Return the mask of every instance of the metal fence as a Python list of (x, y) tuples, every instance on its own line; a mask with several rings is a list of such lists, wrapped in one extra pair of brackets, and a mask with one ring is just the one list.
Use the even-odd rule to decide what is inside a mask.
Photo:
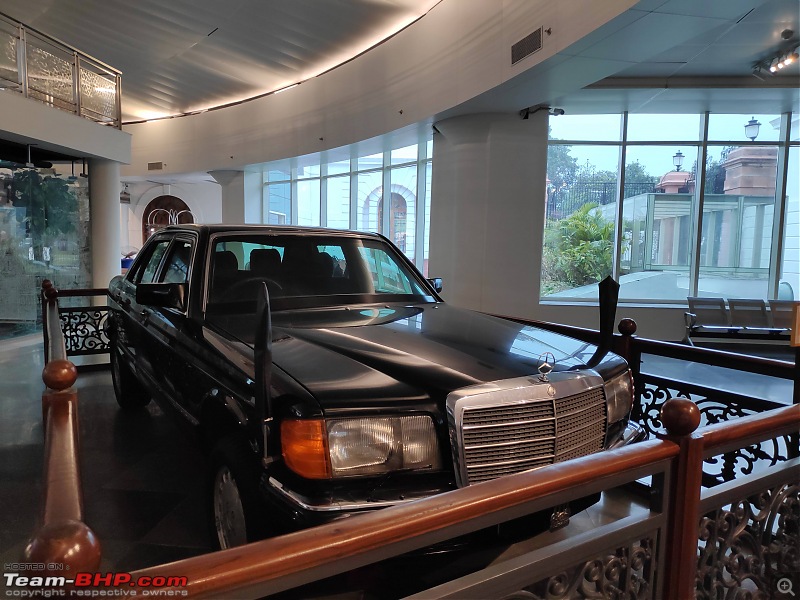
[(37, 100), (55, 108), (67, 111), (99, 123), (121, 128), (121, 72), (87, 55), (72, 47), (23, 24), (0, 12), (0, 88), (20, 92), (24, 97)]
[[(572, 184), (559, 189), (547, 189), (546, 216), (547, 221), (561, 219), (567, 217), (586, 204), (591, 203), (602, 206), (614, 203), (618, 196), (617, 192), (618, 188), (616, 182), (585, 180), (579, 180)], [(626, 182), (624, 186), (624, 198), (638, 195), (654, 193), (656, 184), (649, 182)]]

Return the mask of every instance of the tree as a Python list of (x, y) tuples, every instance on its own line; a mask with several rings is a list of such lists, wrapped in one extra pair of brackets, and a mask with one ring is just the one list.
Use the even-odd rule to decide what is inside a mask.
[(632, 163), (628, 163), (625, 168), (625, 179), (626, 183), (641, 183), (654, 184), (658, 183), (659, 178), (647, 172), (646, 168), (637, 160)]
[(50, 238), (74, 231), (74, 215), (77, 209), (77, 200), (70, 190), (66, 181), (47, 175), (43, 177), (36, 169), (21, 169), (14, 172), (13, 179), (13, 202), (15, 207), (27, 209), (16, 213), (18, 221), (26, 223), (26, 229), (31, 237), (36, 259), (43, 259), (42, 247), (48, 245)]

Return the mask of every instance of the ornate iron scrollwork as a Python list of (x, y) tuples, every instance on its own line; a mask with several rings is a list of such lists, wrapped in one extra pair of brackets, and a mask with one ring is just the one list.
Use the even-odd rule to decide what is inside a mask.
[(701, 518), (699, 533), (699, 554), (695, 596), (699, 599), (729, 599), (768, 600), (775, 597), (780, 579), (800, 576), (800, 495), (800, 484), (794, 483), (780, 485), (745, 499), (740, 499)]
[[(714, 390), (708, 390), (709, 396), (694, 394), (677, 386), (669, 388), (645, 382), (645, 386), (640, 396), (638, 420), (651, 436), (665, 432), (660, 417), (660, 408), (667, 400), (677, 397), (687, 398), (696, 403), (701, 415), (701, 427), (727, 421), (761, 412), (761, 410), (746, 405), (736, 400), (726, 398), (724, 392), (720, 392), (714, 398), (710, 395)], [(729, 452), (723, 455), (706, 459), (703, 471), (703, 483), (707, 488), (732, 479), (738, 476), (751, 474), (757, 465), (770, 466), (787, 459), (790, 441), (787, 435)]]
[(68, 307), (60, 309), (60, 315), (61, 327), (64, 335), (68, 356), (99, 354), (108, 353), (110, 348), (109, 340), (106, 329), (106, 324), (110, 309), (103, 307)]
[(524, 597), (538, 600), (623, 598), (628, 599), (645, 599), (654, 597), (654, 583), (657, 561), (657, 554), (654, 534), (652, 538), (646, 538), (617, 549), (542, 580), (517, 593), (513, 597)]

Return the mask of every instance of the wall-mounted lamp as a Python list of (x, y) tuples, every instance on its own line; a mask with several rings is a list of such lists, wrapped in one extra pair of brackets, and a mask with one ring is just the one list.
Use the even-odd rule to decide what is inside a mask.
[(680, 150), (676, 152), (676, 153), (673, 157), (673, 162), (676, 171), (680, 171), (683, 163), (684, 156)]
[(758, 135), (761, 124), (754, 117), (744, 126), (745, 132), (745, 136), (752, 141), (754, 141)]

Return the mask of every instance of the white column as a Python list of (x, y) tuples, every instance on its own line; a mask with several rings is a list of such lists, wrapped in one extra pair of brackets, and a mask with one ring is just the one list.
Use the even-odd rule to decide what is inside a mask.
[(540, 111), (523, 120), (516, 114), (478, 114), (451, 118), (434, 124), (437, 131), (434, 138), (429, 277), (443, 277), (443, 297), (454, 304), (478, 310), (518, 316), (534, 316), (538, 305), (546, 181), (547, 133), (547, 111)]
[(255, 223), (261, 223), (261, 210), (262, 184), (261, 174), (232, 170), (215, 170), (208, 173), (221, 185), (222, 197), (222, 222), (230, 224)]
[(92, 261), (92, 287), (103, 288), (108, 287), (110, 279), (121, 272), (120, 225), (120, 204), (119, 197), (121, 188), (120, 177), (120, 163), (103, 159), (89, 159), (89, 168), (90, 218)]

